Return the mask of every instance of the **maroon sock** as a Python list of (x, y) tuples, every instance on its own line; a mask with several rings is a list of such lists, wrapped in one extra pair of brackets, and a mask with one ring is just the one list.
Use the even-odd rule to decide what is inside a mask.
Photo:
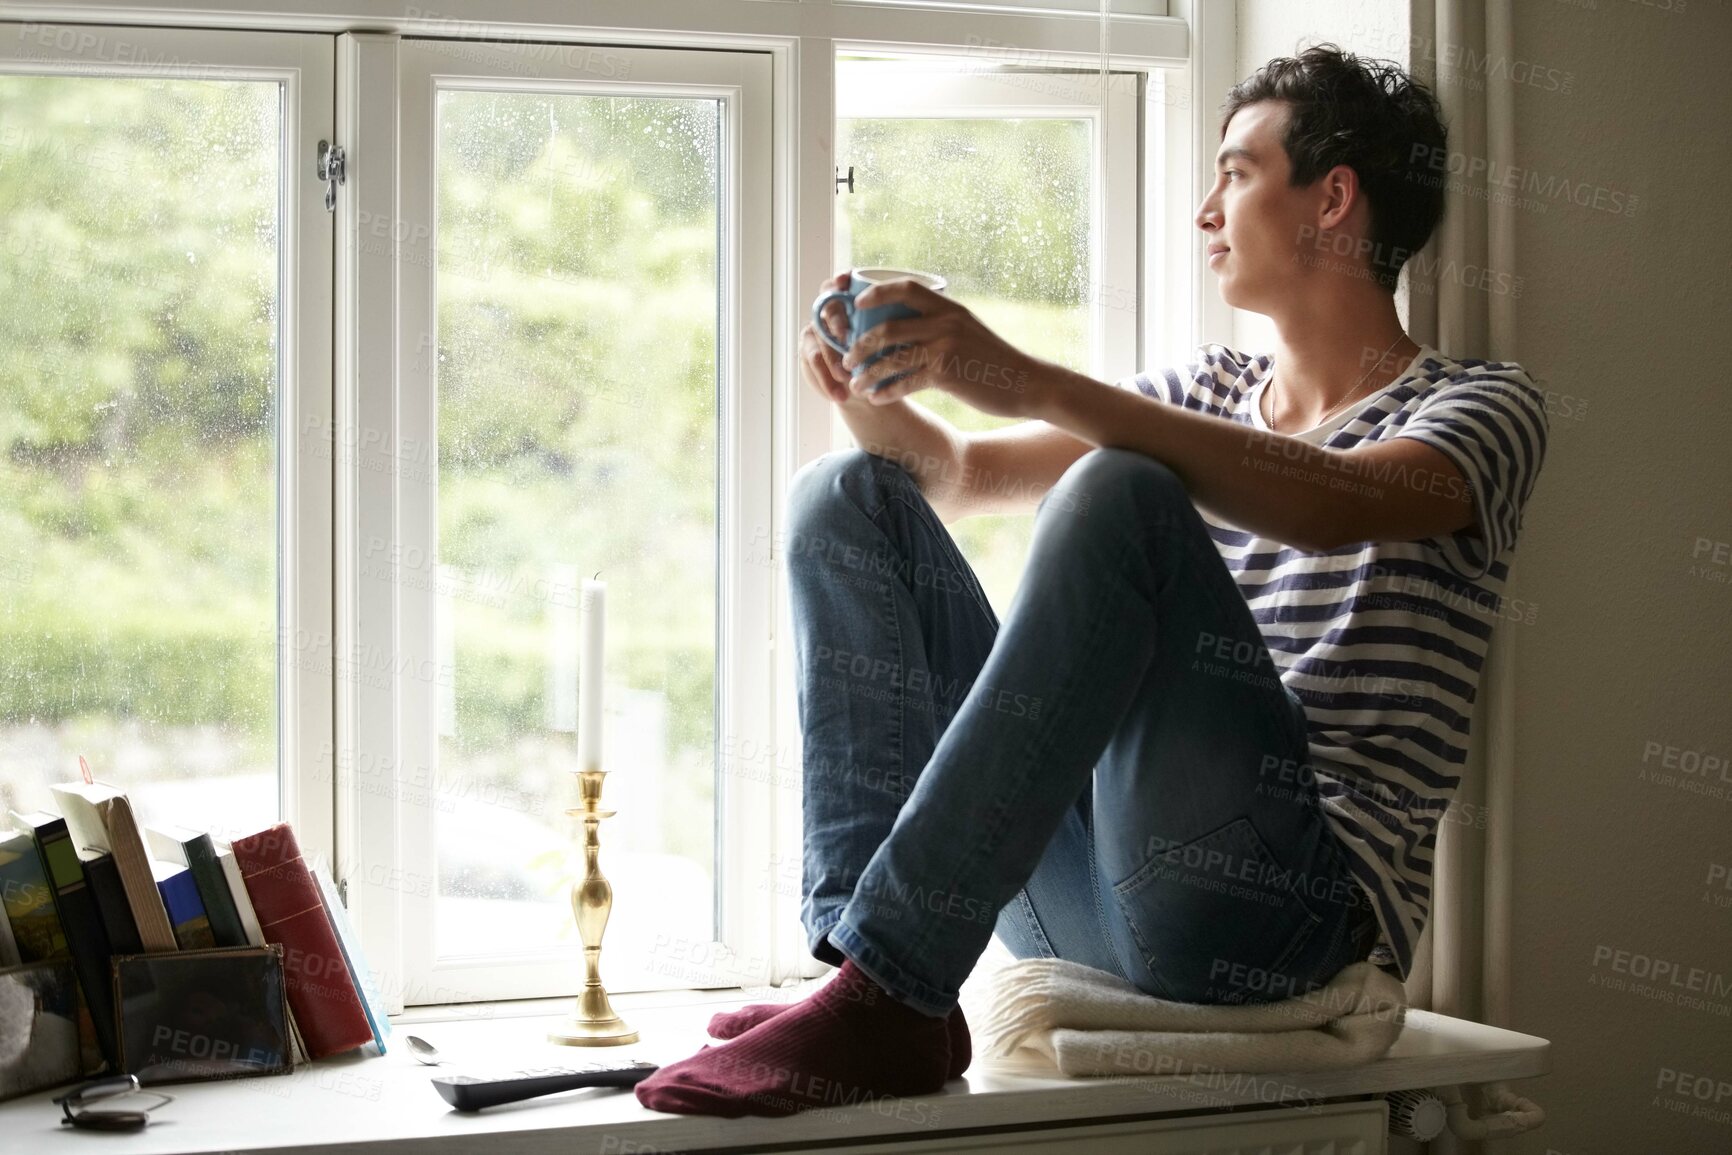
[(848, 960), (828, 984), (804, 1000), (754, 1026), (722, 1046), (710, 1047), (661, 1069), (635, 1086), (636, 1097), (645, 1107), (666, 1112), (736, 1117), (747, 1114), (781, 1116), (816, 1107), (849, 1105), (886, 1097), (930, 1094), (943, 1088), (949, 1063), (947, 1021), (928, 1016), (891, 998)]
[[(731, 1039), (798, 1004), (790, 1002), (749, 1004), (733, 1012), (724, 1012), (713, 1015), (708, 1026), (708, 1035), (721, 1040)], [(947, 1081), (961, 1077), (966, 1071), (971, 1061), (971, 1037), (962, 1009), (959, 1005), (954, 1007), (946, 1019), (950, 1053)]]

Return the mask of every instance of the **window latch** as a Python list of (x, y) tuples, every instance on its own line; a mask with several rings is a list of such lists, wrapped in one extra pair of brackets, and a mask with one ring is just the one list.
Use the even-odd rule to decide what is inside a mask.
[(336, 196), (336, 186), (345, 183), (345, 150), (340, 146), (331, 144), (324, 139), (318, 143), (316, 166), (316, 178), (326, 183), (325, 204), (327, 211), (334, 211)]
[(836, 176), (835, 180), (838, 196), (841, 187), (845, 184), (850, 194), (854, 194), (854, 166), (850, 165), (848, 168), (846, 177), (839, 175)]

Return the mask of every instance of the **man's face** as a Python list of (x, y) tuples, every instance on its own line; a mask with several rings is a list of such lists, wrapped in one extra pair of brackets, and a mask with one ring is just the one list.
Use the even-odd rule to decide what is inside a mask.
[(1315, 236), (1316, 221), (1326, 199), (1323, 180), (1303, 189), (1289, 186), (1290, 165), (1283, 143), (1289, 111), (1284, 101), (1262, 101), (1240, 108), (1229, 122), (1217, 153), (1215, 183), (1197, 210), (1195, 222), (1207, 237), (1207, 265), (1220, 279), (1222, 299), (1231, 306), (1267, 314), (1279, 302), (1290, 295), (1311, 267), (1304, 262), (1303, 237)]

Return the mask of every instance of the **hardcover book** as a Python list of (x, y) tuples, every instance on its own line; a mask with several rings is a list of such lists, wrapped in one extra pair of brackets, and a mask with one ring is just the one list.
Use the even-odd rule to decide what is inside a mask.
[(41, 962), (69, 956), (69, 948), (53, 903), (53, 896), (32, 835), (24, 832), (0, 832), (0, 899), (23, 963)]
[(92, 1029), (101, 1057), (113, 1070), (119, 1070), (108, 962), (112, 952), (95, 896), (86, 881), (63, 818), (39, 810), (30, 814), (13, 814), (14, 824), (32, 835), (48, 876), (55, 906), (90, 1013)]
[(114, 856), (107, 853), (96, 853), (80, 848), (80, 861), (86, 880), (94, 895), (113, 954), (127, 954), (142, 953), (143, 948)]
[(21, 965), (21, 961), (15, 940), (12, 934), (8, 917), (4, 914), (4, 909), (0, 906), (0, 969)]
[(150, 865), (178, 946), (183, 950), (206, 949), (217, 945), (193, 875), (188, 868), (154, 860)]
[(343, 959), (342, 952), (294, 833), (287, 824), (279, 824), (257, 834), (233, 841), (232, 848), (265, 938), (284, 947), (284, 969), (290, 1007), (309, 1058), (316, 1059), (355, 1048), (373, 1040), (362, 1003)]
[(179, 948), (150, 867), (150, 861), (129, 801), (124, 793), (102, 783), (70, 783), (51, 786), (75, 842), (81, 853), (113, 855), (144, 952), (173, 951)]
[(257, 946), (265, 945), (265, 939), (250, 897), (246, 889), (239, 865), (230, 846), (220, 842), (217, 846), (218, 863), (221, 868), (248, 945)]
[(390, 1034), (391, 1027), (383, 1001), (360, 949), (359, 939), (347, 917), (341, 894), (323, 865), (315, 865), (313, 872), (349, 973), (361, 997), (362, 1004), (377, 1052), (382, 1056), (386, 1051), (385, 1038)]
[(209, 834), (178, 826), (152, 827), (146, 829), (147, 844), (155, 859), (187, 868), (191, 873), (216, 946), (234, 947), (249, 945), (219, 858), (220, 851)]

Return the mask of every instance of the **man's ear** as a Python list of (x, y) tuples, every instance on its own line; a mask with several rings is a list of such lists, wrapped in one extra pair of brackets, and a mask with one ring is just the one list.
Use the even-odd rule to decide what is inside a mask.
[(1357, 174), (1349, 165), (1339, 164), (1320, 177), (1324, 197), (1322, 214), (1319, 219), (1319, 229), (1338, 229), (1347, 221), (1360, 198), (1360, 188)]

